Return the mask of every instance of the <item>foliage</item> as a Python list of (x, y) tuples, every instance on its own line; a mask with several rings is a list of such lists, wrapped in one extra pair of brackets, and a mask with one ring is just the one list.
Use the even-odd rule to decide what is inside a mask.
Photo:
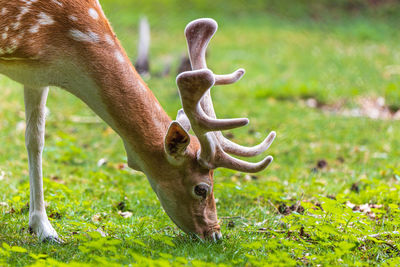
[[(224, 15), (247, 15), (257, 13), (273, 14), (291, 18), (300, 18), (305, 16), (309, 16), (316, 19), (336, 18), (351, 15), (364, 15), (383, 18), (388, 17), (395, 20), (400, 11), (400, 5), (398, 1), (394, 0), (373, 0), (369, 1), (359, 0), (297, 0), (293, 1), (289, 0), (252, 0), (248, 1), (234, 0), (228, 1), (196, 0), (139, 0), (131, 2), (139, 9), (147, 11), (145, 13), (156, 13), (160, 14), (166, 11), (181, 15), (194, 10), (198, 12), (224, 13)], [(127, 5), (127, 1), (121, 0), (114, 1), (120, 5)]]

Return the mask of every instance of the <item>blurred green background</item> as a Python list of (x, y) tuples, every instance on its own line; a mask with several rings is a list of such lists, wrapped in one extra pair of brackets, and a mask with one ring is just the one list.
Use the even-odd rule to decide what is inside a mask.
[(141, 15), (148, 15), (152, 29), (151, 63), (154, 71), (161, 71), (166, 61), (173, 61), (176, 65), (181, 54), (185, 52), (185, 41), (182, 33), (184, 26), (190, 21), (199, 17), (212, 17), (219, 22), (221, 30), (211, 44), (209, 62), (216, 72), (226, 72), (238, 66), (243, 66), (248, 70), (247, 79), (250, 83), (249, 89), (257, 96), (262, 97), (272, 96), (285, 99), (314, 97), (323, 102), (332, 102), (332, 99), (345, 98), (363, 94), (385, 96), (391, 107), (398, 108), (400, 101), (399, 94), (397, 61), (399, 57), (398, 48), (400, 34), (398, 30), (400, 4), (396, 1), (347, 1), (343, 0), (297, 1), (278, 1), (274, 0), (260, 1), (155, 1), (103, 1), (103, 5), (119, 36), (132, 58), (136, 56), (137, 23)]

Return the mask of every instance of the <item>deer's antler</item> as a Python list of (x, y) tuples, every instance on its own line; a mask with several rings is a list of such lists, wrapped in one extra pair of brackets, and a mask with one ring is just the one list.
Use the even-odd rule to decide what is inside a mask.
[(272, 162), (273, 158), (269, 156), (257, 163), (251, 163), (234, 158), (226, 153), (230, 153), (239, 156), (249, 157), (258, 155), (268, 149), (276, 136), (275, 132), (271, 132), (267, 138), (259, 145), (252, 147), (244, 147), (234, 143), (224, 137), (220, 131), (240, 127), (248, 124), (248, 119), (244, 118), (234, 119), (217, 119), (213, 106), (210, 92), (210, 88), (214, 85), (224, 85), (234, 83), (241, 79), (245, 72), (242, 68), (231, 74), (225, 75), (215, 75), (207, 67), (205, 56), (208, 44), (218, 27), (217, 23), (211, 19), (200, 19), (192, 22), (186, 27), (185, 31), (192, 68), (193, 70), (180, 74), (177, 78), (177, 82), (179, 89), (184, 112), (180, 111), (177, 121), (181, 121), (187, 129), (189, 120), (192, 128), (200, 142), (201, 148), (198, 158), (203, 165), (211, 169), (219, 167), (223, 167), (245, 172), (257, 172), (263, 170)]

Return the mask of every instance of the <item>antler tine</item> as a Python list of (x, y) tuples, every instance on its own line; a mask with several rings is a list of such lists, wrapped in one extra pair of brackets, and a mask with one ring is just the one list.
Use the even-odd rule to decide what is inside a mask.
[(233, 73), (228, 75), (215, 75), (215, 79), (216, 79), (215, 85), (226, 85), (235, 83), (241, 79), (244, 75), (245, 74), (245, 70), (242, 68), (239, 69)]
[(185, 29), (185, 34), (187, 41), (189, 53), (189, 56), (193, 70), (195, 70), (207, 68), (206, 59), (206, 51), (209, 43), (211, 39), (217, 30), (218, 29), (218, 25), (215, 20), (207, 18), (195, 20), (189, 23)]
[(180, 109), (177, 114), (176, 121), (178, 121), (184, 129), (188, 132), (190, 131), (191, 127), (190, 122), (183, 109)]
[(200, 69), (202, 70), (190, 71), (182, 73), (177, 77), (177, 83), (181, 97), (182, 105), (194, 131), (199, 133), (201, 132), (225, 130), (240, 127), (248, 124), (248, 118), (228, 119), (217, 119), (209, 117), (201, 108), (200, 101), (204, 94), (214, 85), (215, 81), (214, 75), (209, 69)]
[[(185, 30), (185, 34), (187, 41), (190, 59), (193, 70), (207, 68), (206, 57), (206, 53), (208, 45), (210, 41), (218, 29), (218, 25), (216, 21), (212, 19), (208, 18), (203, 18), (192, 21), (188, 24)], [(222, 85), (231, 84), (236, 82), (242, 78), (245, 73), (245, 69), (239, 69), (231, 74), (225, 75), (215, 75), (215, 85)]]
[(217, 166), (232, 169), (238, 171), (250, 173), (254, 173), (259, 172), (263, 170), (268, 167), (273, 160), (273, 156), (268, 156), (263, 160), (257, 163), (251, 163), (237, 159), (223, 152), (220, 156), (220, 157), (216, 163)]
[(265, 139), (263, 142), (255, 146), (251, 147), (247, 147), (239, 145), (231, 141), (223, 136), (222, 133), (217, 134), (217, 138), (223, 150), (228, 153), (239, 156), (246, 157), (253, 157), (259, 155), (264, 152), (270, 147), (274, 140), (276, 136), (276, 134), (273, 130)]

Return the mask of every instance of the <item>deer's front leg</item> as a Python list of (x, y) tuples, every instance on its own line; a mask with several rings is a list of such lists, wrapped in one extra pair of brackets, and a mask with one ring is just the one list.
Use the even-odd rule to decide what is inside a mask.
[(29, 222), (29, 229), (38, 236), (41, 241), (49, 241), (60, 242), (57, 233), (51, 225), (46, 214), (43, 190), (42, 167), (42, 153), (44, 145), (45, 123), (45, 108), (48, 92), (48, 87), (42, 88), (35, 88), (25, 87), (24, 93), (26, 120), (26, 145), (28, 154), (30, 185), (30, 199)]

